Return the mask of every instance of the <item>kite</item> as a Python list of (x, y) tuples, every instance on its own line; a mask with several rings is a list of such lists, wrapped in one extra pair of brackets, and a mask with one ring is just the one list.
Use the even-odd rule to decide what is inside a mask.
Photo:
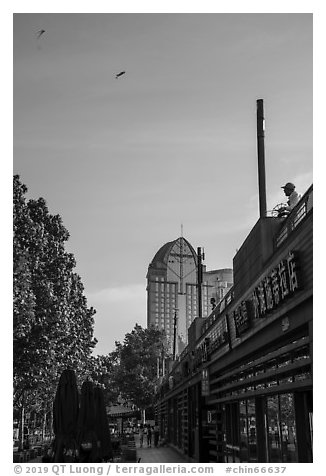
[(45, 31), (43, 28), (41, 31), (40, 29), (37, 33), (37, 39), (39, 39), (45, 32)]
[(118, 78), (126, 73), (125, 71), (121, 71), (120, 73), (116, 74), (115, 78), (118, 79)]

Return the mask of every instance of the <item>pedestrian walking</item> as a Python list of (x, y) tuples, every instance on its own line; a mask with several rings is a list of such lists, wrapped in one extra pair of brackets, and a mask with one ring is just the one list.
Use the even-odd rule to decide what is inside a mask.
[(154, 434), (154, 446), (156, 447), (158, 446), (159, 436), (159, 427), (157, 423), (158, 422), (155, 422), (154, 429), (153, 428)]
[(144, 433), (144, 429), (143, 424), (140, 424), (139, 432), (140, 442), (140, 448), (144, 447), (143, 446)]
[(152, 435), (152, 431), (150, 425), (148, 425), (147, 432), (147, 443), (148, 447), (151, 447)]

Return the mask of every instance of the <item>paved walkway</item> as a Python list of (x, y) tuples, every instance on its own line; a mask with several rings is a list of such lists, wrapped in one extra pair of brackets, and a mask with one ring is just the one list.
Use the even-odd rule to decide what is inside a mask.
[[(140, 457), (140, 464), (145, 463), (187, 463), (191, 461), (187, 456), (180, 453), (173, 448), (168, 446), (160, 447), (155, 448), (153, 444), (152, 447), (147, 447), (146, 436), (144, 434), (144, 446), (140, 449), (139, 440), (139, 435), (136, 433), (135, 438), (137, 457), (138, 461)], [(41, 463), (41, 457), (29, 461), (29, 463)]]
[(146, 435), (144, 435), (144, 444), (142, 448), (140, 448), (139, 441), (139, 435), (136, 434), (135, 437), (137, 456), (138, 460), (140, 457), (140, 463), (185, 463), (190, 462), (187, 456), (183, 455), (176, 450), (168, 446), (160, 447), (155, 448), (153, 443), (151, 447), (147, 447), (146, 439)]

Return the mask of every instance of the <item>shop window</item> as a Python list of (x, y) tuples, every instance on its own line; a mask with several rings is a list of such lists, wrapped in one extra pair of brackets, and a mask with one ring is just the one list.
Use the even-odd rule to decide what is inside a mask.
[(226, 462), (240, 462), (240, 443), (239, 438), (240, 434), (239, 429), (239, 410), (238, 403), (234, 403), (226, 405), (225, 420), (225, 440), (225, 444), (226, 452), (225, 456)]
[(256, 414), (255, 399), (247, 399), (247, 406), (248, 435), (249, 457), (249, 462), (258, 462), (257, 451), (257, 437), (256, 418)]
[(292, 392), (280, 395), (270, 396), (266, 398), (267, 427), (268, 443), (268, 462), (298, 462), (297, 444), (294, 405), (294, 401)]
[(282, 461), (281, 456), (281, 446), (280, 423), (279, 400), (278, 395), (267, 397), (266, 402), (267, 420), (268, 428), (267, 426), (268, 444), (269, 462), (278, 462)]
[(257, 462), (257, 437), (255, 400), (253, 398), (240, 400), (238, 404), (234, 403), (226, 406), (228, 409), (226, 413), (226, 441), (227, 455), (226, 462)]
[(296, 431), (296, 427), (294, 407), (294, 400), (292, 392), (287, 394), (283, 394), (279, 395), (280, 401), (281, 419), (280, 417), (281, 425), (282, 451), (282, 462), (298, 462), (297, 447)]
[(248, 462), (249, 458), (249, 451), (248, 444), (249, 446), (248, 437), (248, 430), (247, 411), (247, 407), (246, 400), (243, 400), (239, 402), (240, 429), (240, 458), (241, 462)]

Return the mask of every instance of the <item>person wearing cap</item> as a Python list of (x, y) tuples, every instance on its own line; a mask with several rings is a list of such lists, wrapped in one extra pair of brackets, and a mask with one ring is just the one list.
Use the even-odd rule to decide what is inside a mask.
[(295, 191), (295, 185), (292, 183), (288, 182), (283, 186), (282, 187), (285, 194), (288, 198), (287, 205), (279, 209), (279, 213), (283, 214), (286, 213), (290, 213), (291, 211), (294, 207), (299, 201), (301, 197), (299, 193)]

